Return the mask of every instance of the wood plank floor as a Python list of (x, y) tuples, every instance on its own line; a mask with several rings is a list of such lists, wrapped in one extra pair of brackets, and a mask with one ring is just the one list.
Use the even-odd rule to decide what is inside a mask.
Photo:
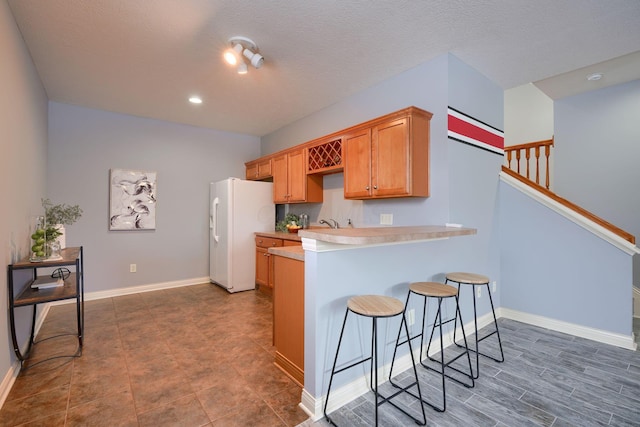
[[(439, 413), (425, 405), (428, 426), (497, 426), (501, 427), (534, 426), (640, 426), (640, 352), (623, 349), (501, 318), (499, 324), (505, 355), (505, 363), (498, 363), (482, 356), (480, 360), (480, 377), (473, 388), (466, 388), (452, 381), (447, 381), (447, 410), (443, 413)], [(369, 393), (328, 415), (339, 426), (372, 426), (374, 417), (373, 393)], [(383, 404), (379, 409), (380, 426), (403, 426), (416, 425), (411, 419), (388, 404)], [(423, 395), (429, 400), (437, 398), (439, 379), (435, 373), (419, 367), (418, 371)], [(481, 349), (495, 354), (497, 348), (494, 337), (481, 342)], [(305, 421), (299, 426), (310, 427), (329, 426), (325, 419), (317, 422)], [(412, 413), (419, 414), (419, 405), (403, 396), (401, 402), (409, 403)], [(634, 319), (637, 340), (640, 336), (640, 319)], [(399, 375), (398, 379), (409, 376), (406, 372)]]

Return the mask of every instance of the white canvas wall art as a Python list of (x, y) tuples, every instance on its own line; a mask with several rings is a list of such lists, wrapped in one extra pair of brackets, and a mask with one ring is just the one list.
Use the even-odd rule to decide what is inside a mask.
[(156, 172), (116, 169), (110, 169), (110, 201), (109, 230), (146, 230), (155, 229), (156, 199)]

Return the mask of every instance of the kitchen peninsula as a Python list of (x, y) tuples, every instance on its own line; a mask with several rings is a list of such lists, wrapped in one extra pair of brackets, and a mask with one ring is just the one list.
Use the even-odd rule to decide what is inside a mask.
[[(416, 281), (443, 280), (445, 272), (454, 269), (466, 269), (466, 265), (444, 265), (444, 254), (466, 251), (465, 239), (450, 239), (457, 236), (472, 238), (478, 231), (473, 228), (453, 227), (431, 225), (425, 226), (354, 228), (333, 229), (319, 228), (299, 231), (304, 251), (304, 386), (300, 405), (315, 419), (322, 417), (322, 406), (348, 298), (357, 295), (374, 294), (392, 296), (405, 301), (409, 283)], [(350, 320), (344, 332), (349, 339), (341, 350), (340, 361), (354, 360), (361, 355), (361, 349), (370, 346), (370, 322)], [(354, 373), (334, 379), (336, 390), (335, 406), (340, 406), (368, 390), (368, 385), (363, 373)], [(384, 327), (384, 363), (389, 363), (400, 322), (392, 318)], [(412, 335), (421, 322), (421, 310), (416, 310), (420, 317), (415, 319)]]
[(476, 234), (476, 230), (471, 228), (436, 226), (430, 226), (381, 227), (359, 228), (340, 228), (336, 229), (326, 228), (320, 228), (301, 230), (299, 237), (322, 242), (350, 245), (365, 245), (388, 244), (445, 238), (465, 235)]

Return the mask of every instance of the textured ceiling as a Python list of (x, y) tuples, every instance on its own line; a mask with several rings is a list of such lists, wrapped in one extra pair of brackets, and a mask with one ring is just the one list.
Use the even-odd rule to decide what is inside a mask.
[[(553, 83), (553, 77), (626, 55), (634, 62), (623, 61), (633, 80), (640, 77), (639, 55), (627, 55), (640, 51), (640, 0), (428, 0), (319, 0), (313, 1), (279, 0), (8, 0), (50, 99), (54, 101), (217, 129), (261, 136), (441, 54), (451, 52), (505, 89), (544, 80), (552, 97), (588, 90), (582, 71), (575, 72), (578, 82), (560, 83), (560, 93)], [(265, 59), (264, 66), (241, 77), (220, 59), (230, 37), (239, 35), (254, 39)], [(191, 94), (201, 95), (205, 102), (197, 107), (186, 102)], [(614, 69), (600, 85), (618, 83)]]

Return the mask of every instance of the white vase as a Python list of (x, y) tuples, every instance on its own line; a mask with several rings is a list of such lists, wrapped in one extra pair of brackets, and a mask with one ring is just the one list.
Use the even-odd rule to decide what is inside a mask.
[(60, 245), (60, 249), (64, 249), (66, 247), (65, 230), (64, 224), (57, 224), (56, 227), (61, 234), (57, 239), (57, 241)]

